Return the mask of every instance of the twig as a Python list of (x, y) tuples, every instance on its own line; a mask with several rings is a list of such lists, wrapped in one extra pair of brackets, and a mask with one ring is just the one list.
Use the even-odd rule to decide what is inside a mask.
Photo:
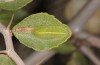
[(6, 54), (8, 52), (5, 50), (1, 51), (0, 50), (0, 54)]
[(100, 48), (100, 38), (97, 37), (93, 35), (89, 35), (88, 33), (82, 32), (83, 33), (79, 33), (77, 36), (78, 38), (83, 39), (88, 42), (91, 46), (93, 46), (97, 48)]
[(6, 50), (9, 52), (7, 53), (10, 58), (14, 60), (17, 65), (25, 65), (23, 61), (21, 59), (17, 54), (14, 49), (12, 39), (12, 35), (9, 30), (5, 30), (3, 34), (5, 41), (6, 46)]
[(83, 32), (79, 34), (78, 33), (77, 37), (85, 40), (92, 46), (97, 47), (95, 48), (100, 48), (100, 38), (96, 36), (92, 35), (87, 34), (89, 33), (83, 33)]
[[(77, 39), (76, 41), (77, 38), (81, 40), (80, 44), (82, 44), (77, 48), (85, 55), (96, 65), (100, 65), (100, 61), (92, 51), (93, 50), (89, 50), (91, 49), (86, 45), (84, 44), (87, 44), (87, 41), (83, 40), (86, 39), (90, 36), (88, 34), (84, 33), (80, 33), (79, 35), (75, 36), (76, 37), (72, 39), (71, 42), (73, 43), (77, 43)], [(74, 41), (74, 39), (75, 39), (75, 40)], [(79, 42), (78, 41), (78, 43), (79, 43)]]
[(87, 56), (92, 62), (94, 62), (95, 65), (100, 65), (100, 61), (91, 50), (87, 47), (83, 45), (83, 46), (80, 47), (81, 52)]
[[(88, 3), (86, 7), (85, 7), (83, 11), (82, 9), (82, 12), (72, 21), (73, 22), (68, 25), (71, 27), (71, 28), (74, 34), (75, 32), (76, 34), (76, 36), (80, 33), (82, 32), (84, 26), (87, 21), (95, 12), (100, 6), (100, 0), (91, 0), (90, 3)], [(81, 46), (80, 49), (89, 59), (90, 57), (90, 61), (91, 59), (95, 64), (96, 65), (100, 65), (100, 60), (90, 51), (92, 50), (88, 50), (90, 49), (85, 46)]]
[(10, 31), (6, 29), (7, 28), (0, 23), (0, 31), (3, 35), (5, 40), (5, 42), (7, 54), (17, 65), (25, 65), (23, 61), (21, 59), (17, 54), (14, 49), (12, 39), (12, 35)]
[(5, 28), (6, 30), (5, 26), (3, 26), (0, 22), (0, 32), (3, 33), (4, 33)]
[(83, 9), (80, 13), (81, 14), (78, 14), (74, 20), (73, 19), (69, 25), (73, 32), (76, 33), (77, 33), (83, 30), (83, 28), (88, 19), (91, 17), (100, 6), (100, 0), (90, 0), (90, 1)]
[(50, 58), (55, 55), (55, 52), (51, 51), (46, 51), (44, 52), (34, 52), (25, 60), (24, 60), (26, 65), (40, 65), (46, 61)]
[(95, 47), (100, 48), (100, 38), (98, 38), (94, 36), (90, 36), (86, 39), (89, 43), (90, 44)]

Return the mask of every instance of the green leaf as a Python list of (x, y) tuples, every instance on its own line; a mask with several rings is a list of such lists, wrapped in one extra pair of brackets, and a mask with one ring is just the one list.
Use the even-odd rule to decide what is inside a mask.
[(9, 22), (13, 13), (14, 12), (5, 11), (1, 11), (0, 14), (0, 23), (4, 23), (2, 24), (7, 25)]
[(35, 14), (31, 15), (23, 20), (13, 28), (13, 32), (15, 36), (20, 42), (29, 47), (38, 51), (49, 50), (55, 47), (57, 47), (61, 44), (65, 42), (69, 37), (70, 39), (71, 33), (71, 32), (68, 26), (64, 24), (63, 24), (53, 16), (46, 13), (37, 13), (39, 14)]
[(74, 52), (71, 59), (67, 64), (68, 65), (87, 65), (86, 59), (84, 57), (80, 52)]
[(65, 43), (56, 48), (52, 49), (56, 52), (62, 54), (67, 54), (72, 52), (75, 51), (76, 48), (69, 42), (65, 42)]
[(15, 62), (10, 59), (7, 55), (1, 54), (0, 55), (0, 65), (16, 65)]
[(33, 0), (0, 0), (0, 7), (1, 9), (10, 10), (15, 10), (19, 9), (23, 7), (32, 1)]
[(13, 25), (17, 23), (28, 15), (26, 12), (21, 9), (19, 10), (15, 11), (17, 12), (7, 11), (1, 11), (0, 14), (0, 23), (1, 23), (6, 26), (7, 26), (14, 12), (14, 18), (13, 22), (14, 20)]

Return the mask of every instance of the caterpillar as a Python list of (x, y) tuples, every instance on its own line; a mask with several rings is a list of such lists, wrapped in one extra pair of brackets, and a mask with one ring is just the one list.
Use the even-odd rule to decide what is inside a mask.
[(46, 39), (55, 38), (59, 38), (64, 37), (69, 34), (69, 28), (67, 31), (67, 27), (64, 25), (62, 26), (39, 26), (33, 29), (35, 30), (32, 31), (32, 35), (33, 34), (38, 37), (41, 38), (48, 38)]

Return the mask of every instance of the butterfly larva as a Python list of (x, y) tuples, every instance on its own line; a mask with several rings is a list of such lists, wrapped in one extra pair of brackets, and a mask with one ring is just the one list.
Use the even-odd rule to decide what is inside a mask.
[(60, 38), (64, 37), (70, 33), (69, 28), (68, 30), (66, 25), (62, 25), (64, 26), (40, 26), (35, 28), (32, 32), (35, 36), (42, 38), (48, 38), (46, 39), (50, 38), (48, 39), (53, 38)]

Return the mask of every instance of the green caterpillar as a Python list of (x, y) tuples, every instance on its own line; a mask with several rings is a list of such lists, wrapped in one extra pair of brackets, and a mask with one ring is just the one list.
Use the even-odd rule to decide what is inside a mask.
[(38, 37), (41, 38), (45, 38), (49, 39), (56, 38), (60, 38), (64, 37), (69, 36), (71, 35), (71, 31), (70, 30), (67, 26), (63, 24), (64, 25), (58, 26), (39, 26), (35, 28), (32, 30), (32, 34), (33, 34)]

